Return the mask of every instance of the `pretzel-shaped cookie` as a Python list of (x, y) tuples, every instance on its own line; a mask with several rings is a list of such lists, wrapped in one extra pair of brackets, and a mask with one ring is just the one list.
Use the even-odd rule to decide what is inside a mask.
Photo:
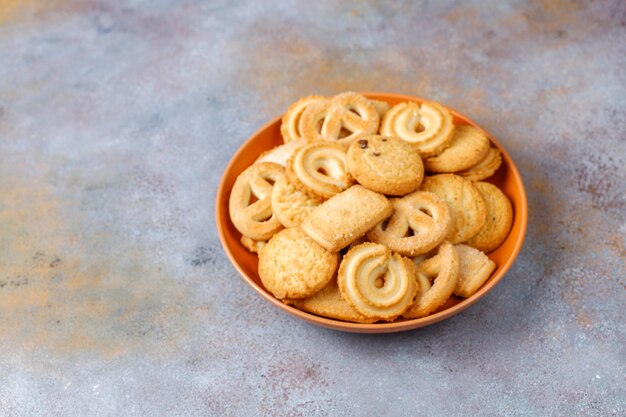
[(386, 245), (392, 250), (406, 256), (414, 256), (428, 252), (440, 244), (451, 230), (453, 225), (451, 212), (447, 204), (436, 195), (429, 192), (418, 191), (401, 198), (390, 199), (394, 211), (390, 218), (374, 227), (367, 235), (371, 241)]
[[(410, 319), (429, 315), (446, 302), (455, 289), (457, 284), (460, 272), (460, 258), (454, 246), (449, 241), (444, 241), (439, 248), (438, 254), (433, 257), (421, 262), (416, 268), (416, 275), (418, 286), (417, 294), (414, 302), (402, 316)], [(434, 284), (431, 284), (431, 278), (434, 278)]]
[(372, 134), (376, 133), (380, 121), (380, 117), (374, 105), (365, 97), (357, 93), (347, 92), (338, 95), (331, 99), (317, 102), (307, 106), (300, 120), (299, 129), (304, 140), (311, 142), (323, 140), (337, 143), (347, 147), (362, 134)]
[(351, 186), (355, 182), (347, 170), (346, 155), (346, 150), (340, 145), (326, 142), (306, 144), (295, 151), (292, 157), (288, 160), (286, 169), (287, 177), (294, 186), (312, 196), (317, 197), (329, 198)]
[(425, 102), (420, 106), (414, 102), (405, 102), (397, 105), (386, 112), (380, 127), (380, 134), (386, 136), (395, 136), (414, 144), (419, 154), (423, 157), (433, 156), (444, 150), (450, 142), (454, 128), (452, 116), (446, 108), (436, 102)]
[[(239, 232), (246, 236), (255, 240), (267, 240), (284, 227), (272, 211), (271, 200), (273, 185), (280, 177), (284, 176), (284, 168), (278, 164), (271, 162), (255, 163), (249, 167), (238, 176), (232, 189), (229, 201), (229, 209), (232, 222)], [(253, 195), (257, 200), (253, 201)]]
[(325, 97), (321, 96), (314, 96), (316, 95), (302, 98), (297, 102), (292, 104), (282, 118), (282, 122), (280, 130), (283, 137), (284, 142), (288, 143), (292, 141), (298, 141), (302, 140), (299, 126), (302, 114), (309, 105), (325, 100)]
[(368, 242), (350, 249), (344, 257), (340, 266), (337, 280), (343, 298), (353, 307), (361, 313), (368, 317), (391, 321), (403, 313), (412, 303), (417, 290), (414, 268), (412, 261), (397, 254), (392, 255), (391, 250), (383, 245)]

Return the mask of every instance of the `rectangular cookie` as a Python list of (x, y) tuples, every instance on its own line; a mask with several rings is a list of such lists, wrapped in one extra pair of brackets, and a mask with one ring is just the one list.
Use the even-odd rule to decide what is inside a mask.
[(381, 194), (369, 190), (359, 185), (355, 185), (332, 197), (312, 210), (301, 225), (302, 230), (310, 237), (326, 249), (332, 252), (338, 251), (362, 236), (376, 225), (391, 215), (392, 207), (389, 201)]

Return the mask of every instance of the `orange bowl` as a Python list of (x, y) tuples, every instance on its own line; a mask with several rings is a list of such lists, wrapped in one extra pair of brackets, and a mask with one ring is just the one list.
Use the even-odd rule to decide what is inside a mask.
[[(276, 307), (310, 323), (332, 329), (350, 332), (367, 333), (386, 333), (404, 331), (419, 328), (441, 321), (466, 309), (487, 294), (502, 279), (513, 263), (521, 248), (525, 237), (528, 216), (526, 195), (520, 174), (510, 156), (498, 141), (482, 128), (465, 116), (451, 109), (455, 124), (470, 124), (484, 131), (492, 142), (502, 152), (503, 163), (495, 175), (485, 180), (498, 186), (511, 200), (514, 211), (514, 219), (511, 231), (500, 247), (487, 255), (497, 264), (496, 270), (485, 284), (471, 297), (464, 299), (453, 296), (436, 312), (426, 317), (385, 323), (365, 324), (346, 322), (317, 316), (284, 304), (265, 289), (258, 275), (258, 256), (247, 251), (240, 243), (241, 235), (231, 222), (229, 212), (229, 201), (230, 191), (238, 175), (249, 166), (261, 153), (283, 143), (280, 131), (281, 117), (275, 118), (252, 135), (237, 151), (226, 168), (218, 189), (216, 200), (216, 216), (217, 228), (222, 245), (230, 260), (241, 276), (257, 293)], [(427, 100), (416, 97), (387, 93), (372, 92), (363, 94), (369, 98), (388, 102), (392, 106), (401, 102), (412, 101), (420, 103)]]

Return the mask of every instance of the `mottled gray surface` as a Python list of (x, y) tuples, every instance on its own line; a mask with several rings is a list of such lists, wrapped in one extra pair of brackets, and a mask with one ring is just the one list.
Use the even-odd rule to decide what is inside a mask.
[[(626, 414), (625, 262), (626, 10), (624, 1), (574, 2), (570, 1), (486, 2), (294, 2), (250, 2), (9, 0), (0, 2), (0, 416), (103, 416), (182, 415), (214, 416), (417, 415), (622, 416)], [(458, 316), (425, 329), (394, 335), (372, 336), (339, 333), (308, 325), (280, 312), (256, 295), (238, 276), (219, 245), (214, 220), (214, 195), (225, 164), (248, 135), (303, 94), (334, 93), (345, 90), (382, 90), (430, 97), (463, 111), (500, 139), (518, 163), (527, 187), (530, 215), (526, 244), (509, 274), (484, 300)]]

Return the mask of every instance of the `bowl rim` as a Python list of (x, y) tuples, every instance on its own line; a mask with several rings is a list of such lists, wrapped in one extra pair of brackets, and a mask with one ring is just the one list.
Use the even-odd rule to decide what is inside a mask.
[[(520, 204), (521, 210), (515, 212), (515, 216), (520, 216), (521, 221), (519, 234), (516, 239), (511, 254), (501, 267), (497, 274), (486, 283), (473, 295), (446, 309), (425, 317), (395, 322), (366, 324), (349, 322), (322, 317), (298, 309), (288, 305), (277, 299), (262, 288), (244, 271), (228, 246), (226, 239), (226, 225), (219, 220), (225, 215), (223, 208), (228, 206), (223, 204), (221, 196), (225, 196), (226, 173), (231, 171), (235, 163), (247, 147), (245, 146), (263, 132), (282, 119), (282, 114), (273, 118), (252, 133), (239, 147), (232, 157), (224, 170), (217, 190), (215, 204), (216, 224), (220, 242), (230, 261), (244, 281), (266, 300), (281, 310), (315, 325), (340, 331), (362, 333), (387, 333), (398, 332), (416, 329), (436, 323), (457, 314), (471, 306), (495, 287), (507, 273), (515, 261), (523, 245), (527, 231), (528, 213), (527, 198), (524, 183), (515, 163), (500, 142), (487, 131), (465, 115), (451, 108), (446, 106), (454, 116), (470, 124), (484, 132), (490, 140), (498, 147), (507, 163), (514, 180), (519, 186)], [(392, 98), (398, 100), (424, 102), (429, 100), (416, 96), (385, 92), (367, 91), (359, 93), (369, 98), (380, 99)]]

